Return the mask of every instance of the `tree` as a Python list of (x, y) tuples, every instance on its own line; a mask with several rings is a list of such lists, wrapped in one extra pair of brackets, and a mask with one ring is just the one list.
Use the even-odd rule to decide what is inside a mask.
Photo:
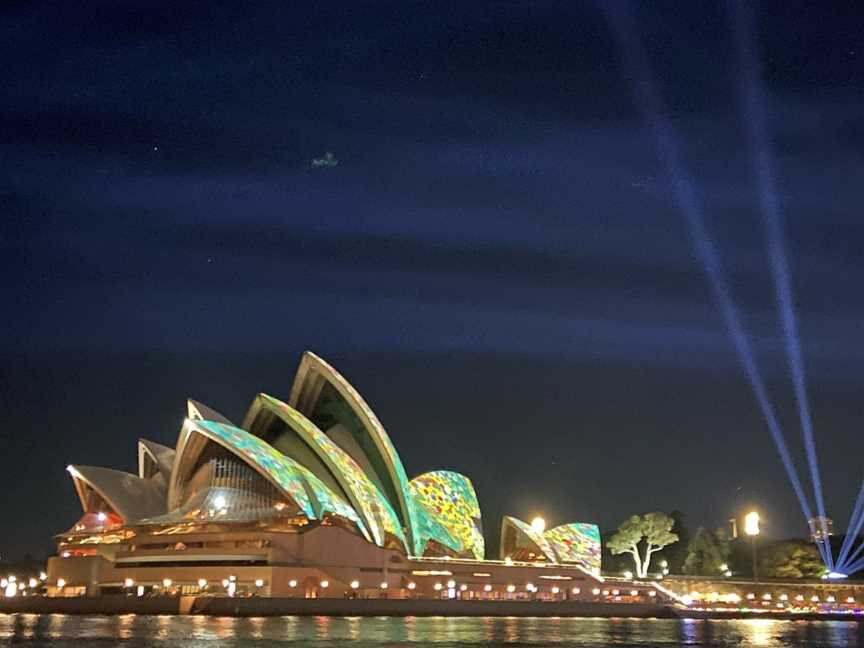
[(683, 565), (686, 559), (688, 546), (691, 538), (685, 523), (685, 517), (684, 513), (678, 510), (673, 510), (669, 515), (675, 521), (671, 531), (678, 536), (678, 542), (663, 550), (659, 556), (666, 560), (669, 571), (674, 574), (678, 574), (682, 573)]
[(643, 516), (633, 515), (622, 523), (615, 534), (609, 540), (607, 545), (613, 556), (629, 552), (634, 562), (636, 575), (641, 578), (647, 577), (652, 555), (664, 547), (678, 541), (678, 536), (671, 531), (675, 521), (663, 512), (651, 512)]
[(700, 526), (692, 540), (688, 543), (686, 558), (683, 565), (683, 573), (690, 575), (698, 575), (715, 576), (724, 570), (723, 566), (728, 564), (731, 549), (729, 541), (723, 529), (719, 529), (713, 533)]
[(627, 569), (631, 569), (630, 561), (626, 555), (613, 555), (609, 548), (609, 542), (611, 538), (616, 532), (615, 530), (608, 530), (601, 533), (601, 549), (602, 569), (604, 573), (619, 573)]
[(778, 578), (797, 578), (820, 577), (825, 574), (826, 568), (821, 559), (818, 549), (812, 543), (801, 540), (789, 540), (774, 543), (763, 552), (760, 569), (766, 576)]

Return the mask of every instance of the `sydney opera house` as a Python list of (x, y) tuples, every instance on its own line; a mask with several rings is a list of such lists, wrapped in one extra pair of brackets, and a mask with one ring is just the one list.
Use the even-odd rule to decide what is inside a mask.
[(500, 556), (486, 557), (481, 509), (471, 479), (453, 471), (437, 470), (409, 478), (390, 437), (359, 393), (336, 370), (311, 352), (303, 355), (287, 402), (259, 393), (239, 426), (200, 403), (191, 400), (174, 449), (144, 439), (138, 442), (138, 474), (84, 465), (68, 466), (84, 514), (69, 530), (57, 537), (58, 555), (48, 563), (49, 593), (55, 596), (99, 595), (108, 593), (299, 597), (422, 597), (475, 599), (546, 599), (591, 598), (600, 578), (600, 540), (597, 525), (576, 522), (549, 529), (508, 516), (501, 522)]

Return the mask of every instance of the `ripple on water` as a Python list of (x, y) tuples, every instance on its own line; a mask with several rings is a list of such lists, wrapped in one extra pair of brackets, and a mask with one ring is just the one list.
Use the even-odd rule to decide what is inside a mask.
[(380, 646), (410, 646), (416, 648), (454, 646), (512, 646), (516, 645), (657, 648), (680, 646), (795, 648), (829, 648), (864, 647), (864, 633), (861, 626), (853, 621), (712, 620), (488, 617), (480, 618), (454, 617), (265, 617), (243, 618), (187, 616), (145, 616), (141, 615), (103, 616), (0, 614), (0, 646), (20, 642), (34, 648), (54, 648), (113, 645), (131, 648), (158, 646), (184, 648), (274, 646), (289, 642), (295, 647), (351, 644), (352, 648)]

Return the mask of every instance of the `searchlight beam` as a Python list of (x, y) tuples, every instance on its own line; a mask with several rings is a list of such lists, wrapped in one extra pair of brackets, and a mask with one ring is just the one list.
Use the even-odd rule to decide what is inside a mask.
[(746, 375), (806, 520), (813, 518), (808, 500), (802, 488), (794, 463), (786, 443), (775, 412), (730, 291), (721, 259), (707, 229), (703, 206), (683, 159), (677, 137), (657, 91), (657, 84), (636, 29), (632, 6), (621, 3), (604, 3), (603, 6), (612, 31), (621, 49), (624, 61), (631, 74), (635, 98), (653, 136), (658, 159), (670, 178), (676, 205), (685, 222), (693, 246), (701, 262), (731, 338), (738, 358)]
[[(797, 324), (789, 265), (786, 250), (782, 207), (778, 192), (774, 158), (770, 149), (764, 95), (761, 88), (759, 59), (754, 47), (755, 39), (752, 13), (748, 4), (739, 0), (730, 0), (729, 5), (733, 27), (736, 58), (740, 69), (742, 112), (753, 150), (754, 171), (762, 217), (766, 232), (771, 270), (784, 337), (784, 344), (792, 376), (804, 444), (815, 500), (824, 538), (828, 538), (824, 500), (813, 431), (806, 377)], [(826, 549), (819, 548), (829, 570), (833, 570), (833, 557), (826, 541)]]

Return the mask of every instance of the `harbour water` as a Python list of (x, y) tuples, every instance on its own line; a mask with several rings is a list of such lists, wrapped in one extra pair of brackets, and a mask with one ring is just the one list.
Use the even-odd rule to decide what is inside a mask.
[(169, 646), (183, 648), (248, 647), (269, 647), (283, 644), (301, 647), (337, 646), (405, 648), (492, 646), (557, 646), (655, 648), (681, 646), (831, 647), (864, 647), (864, 625), (851, 621), (721, 620), (558, 618), (504, 618), (426, 617), (422, 618), (298, 617), (241, 618), (193, 616), (145, 616), (141, 615), (97, 616), (10, 614), (0, 616), (0, 646), (15, 645), (56, 648), (85, 646), (141, 648), (149, 646)]

